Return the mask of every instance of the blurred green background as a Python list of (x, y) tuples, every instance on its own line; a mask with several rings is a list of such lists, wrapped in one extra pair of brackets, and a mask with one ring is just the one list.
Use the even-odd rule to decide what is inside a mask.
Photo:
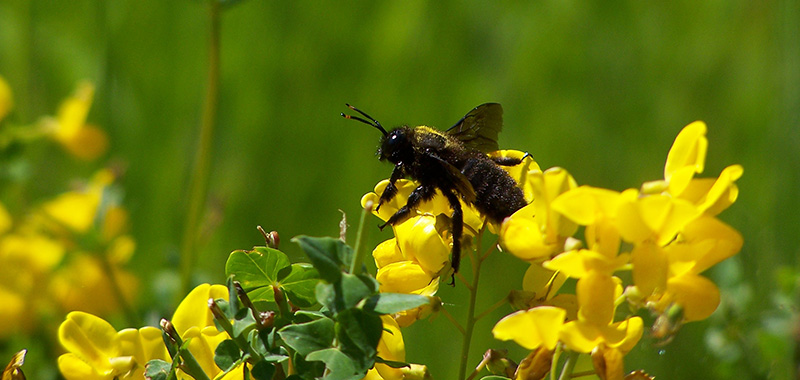
[[(560, 166), (568, 169), (579, 183), (621, 190), (661, 177), (667, 152), (680, 128), (696, 119), (707, 121), (709, 146), (705, 176), (715, 176), (728, 164), (741, 163), (745, 170), (738, 202), (719, 217), (745, 235), (744, 250), (709, 273), (723, 290), (723, 304), (711, 319), (685, 326), (672, 343), (658, 348), (646, 337), (626, 359), (627, 369), (643, 368), (660, 379), (707, 378), (796, 378), (794, 353), (797, 325), (800, 164), (800, 9), (798, 1), (680, 1), (657, 3), (635, 1), (441, 2), (277, 2), (248, 0), (227, 8), (222, 17), (220, 109), (213, 149), (210, 200), (219, 224), (203, 236), (195, 281), (223, 282), (223, 265), (230, 251), (264, 243), (255, 225), (281, 233), (283, 249), (296, 261), (303, 258), (289, 238), (299, 234), (337, 236), (342, 209), (354, 232), (363, 195), (392, 170), (374, 158), (378, 132), (340, 117), (345, 101), (364, 109), (388, 127), (403, 124), (448, 127), (476, 105), (490, 101), (502, 103), (506, 114), (500, 146), (530, 152), (542, 167)], [(207, 4), (201, 1), (1, 0), (0, 5), (0, 73), (12, 86), (17, 107), (9, 119), (25, 124), (53, 111), (81, 79), (93, 81), (98, 87), (89, 120), (107, 130), (112, 144), (106, 159), (127, 166), (123, 184), (138, 248), (131, 265), (144, 280), (139, 304), (150, 320), (171, 314), (177, 282), (168, 274), (176, 268), (186, 209), (186, 195), (206, 84), (209, 21)], [(409, 361), (428, 364), (437, 379), (455, 379), (458, 345), (448, 338), (457, 333), (444, 318), (417, 323), (404, 331)], [(71, 177), (90, 175), (103, 161), (83, 164), (48, 146), (32, 150), (31, 198), (62, 193)], [(525, 267), (511, 257), (496, 255), (483, 279), (480, 305), (487, 307), (518, 285)], [(523, 351), (493, 340), (488, 329), (510, 309), (502, 308), (478, 324), (472, 363), (489, 347), (510, 347), (517, 360)], [(452, 314), (466, 312), (465, 290), (447, 288), (440, 293)], [(27, 372), (56, 359), (31, 351)], [(390, 232), (371, 229), (369, 247), (391, 236)], [(5, 342), (1, 346), (4, 359), (19, 348)]]

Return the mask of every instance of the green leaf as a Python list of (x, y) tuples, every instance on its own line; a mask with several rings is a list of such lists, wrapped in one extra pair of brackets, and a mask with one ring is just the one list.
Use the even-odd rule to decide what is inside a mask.
[(306, 360), (311, 361), (320, 361), (324, 362), (327, 370), (323, 378), (325, 380), (356, 380), (361, 379), (365, 376), (368, 369), (359, 368), (352, 359), (340, 351), (334, 348), (327, 349), (313, 352), (306, 356)]
[(271, 380), (275, 370), (275, 365), (263, 360), (256, 363), (252, 368), (250, 372), (252, 377), (257, 380)]
[(357, 360), (368, 368), (372, 367), (377, 350), (376, 349), (381, 337), (383, 330), (383, 325), (381, 319), (378, 315), (358, 309), (350, 309), (337, 314), (336, 329), (336, 337), (342, 352)]
[[(242, 286), (250, 295), (254, 299), (265, 298), (271, 301), (275, 301), (271, 286), (278, 283), (279, 277), (279, 272), (291, 264), (285, 254), (275, 249), (264, 247), (256, 247), (251, 251), (235, 251), (231, 253), (226, 263), (226, 276), (234, 276), (234, 280), (239, 281)], [(266, 290), (257, 296), (250, 294), (250, 293), (257, 289)]]
[(232, 339), (227, 339), (218, 344), (215, 350), (214, 361), (219, 368), (226, 372), (232, 369), (237, 363), (241, 357), (241, 352), (236, 343)]
[(321, 278), (330, 283), (338, 282), (343, 270), (352, 260), (353, 253), (351, 248), (339, 239), (328, 237), (319, 237), (297, 236), (291, 240), (300, 245), (303, 250), (308, 256), (313, 265), (319, 272)]
[(145, 366), (145, 372), (144, 374), (145, 378), (153, 380), (164, 380), (168, 379), (171, 369), (172, 365), (164, 360), (154, 359), (147, 362)]
[(297, 306), (302, 307), (308, 307), (313, 305), (316, 301), (315, 294), (315, 290), (316, 284), (320, 282), (320, 277), (318, 271), (309, 264), (301, 263), (290, 265), (290, 271), (280, 281), (281, 288), (285, 290), (290, 301)]
[(414, 294), (388, 293), (381, 293), (368, 298), (364, 306), (364, 310), (374, 311), (379, 314), (391, 314), (425, 305), (430, 302), (428, 297)]
[(334, 328), (334, 323), (331, 319), (323, 318), (308, 323), (288, 325), (278, 332), (279, 336), (283, 339), (285, 343), (300, 354), (305, 355), (311, 352), (331, 347), (335, 335)]
[(491, 375), (483, 377), (479, 380), (508, 380), (511, 378), (495, 375)]
[(317, 285), (316, 292), (317, 301), (334, 313), (355, 307), (362, 300), (373, 295), (376, 290), (372, 287), (372, 283), (364, 281), (361, 277), (346, 273), (342, 273), (340, 277), (340, 281), (333, 283), (321, 283)]
[(233, 323), (233, 337), (238, 338), (239, 336), (248, 334), (250, 331), (255, 329), (256, 325), (256, 321), (249, 309), (244, 309), (240, 310), (243, 311)]

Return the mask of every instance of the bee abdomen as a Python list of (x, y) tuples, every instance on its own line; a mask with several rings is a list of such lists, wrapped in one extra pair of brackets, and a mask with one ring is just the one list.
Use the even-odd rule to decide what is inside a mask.
[(461, 172), (469, 179), (476, 195), (475, 206), (478, 211), (497, 224), (527, 204), (522, 191), (508, 173), (482, 154), (480, 157), (472, 157), (467, 160)]

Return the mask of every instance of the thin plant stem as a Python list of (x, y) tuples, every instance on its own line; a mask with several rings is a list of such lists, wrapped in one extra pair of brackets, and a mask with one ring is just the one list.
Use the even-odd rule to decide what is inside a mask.
[[(476, 320), (475, 314), (478, 286), (480, 275), (480, 270), (482, 262), (475, 254), (470, 253), (473, 275), (473, 279), (469, 287), (469, 302), (467, 316), (463, 338), (460, 360), (458, 380), (465, 380), (471, 340)], [(481, 246), (483, 233), (485, 229), (483, 227), (476, 236), (476, 250)]]
[(560, 359), (560, 358), (563, 351), (562, 343), (561, 345), (560, 343), (556, 345), (552, 360), (551, 359), (550, 378), (552, 380), (556, 380), (556, 374), (558, 366), (558, 363)]
[(502, 306), (507, 303), (507, 298), (503, 298), (485, 310), (475, 317), (476, 321), (481, 319), (498, 308)]
[(97, 256), (104, 271), (108, 277), (111, 290), (115, 297), (123, 312), (128, 324), (132, 326), (137, 326), (141, 325), (140, 320), (137, 313), (136, 313), (128, 302), (120, 286), (118, 277), (117, 277), (109, 260), (106, 254), (99, 254)]
[(351, 274), (361, 274), (362, 263), (366, 254), (363, 244), (367, 234), (366, 221), (367, 215), (371, 213), (373, 206), (370, 201), (363, 210), (360, 217), (354, 250), (355, 256), (351, 264), (350, 271)]
[(558, 380), (567, 380), (572, 377), (572, 373), (577, 362), (579, 354), (578, 352), (569, 352), (569, 353), (563, 367), (560, 375)]
[(442, 307), (440, 311), (459, 331), (462, 335), (466, 334), (464, 329), (452, 315), (448, 312), (446, 308)]
[(197, 248), (198, 232), (207, 196), (209, 184), (212, 143), (215, 129), (218, 104), (220, 73), (220, 21), (221, 5), (218, 0), (208, 0), (210, 20), (209, 54), (207, 86), (200, 127), (198, 147), (195, 152), (193, 172), (192, 172), (188, 196), (189, 202), (182, 239), (180, 262), (181, 286), (182, 292), (178, 294), (187, 294), (191, 287), (192, 275), (197, 255)]

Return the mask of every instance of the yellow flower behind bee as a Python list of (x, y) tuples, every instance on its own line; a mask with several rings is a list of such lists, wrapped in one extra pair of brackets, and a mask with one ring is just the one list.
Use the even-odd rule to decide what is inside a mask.
[(58, 142), (69, 152), (80, 159), (91, 160), (100, 156), (107, 150), (109, 142), (105, 132), (96, 127), (85, 123), (94, 97), (94, 87), (91, 83), (85, 82), (80, 84), (73, 95), (64, 100), (60, 106), (55, 118), (46, 118), (44, 124), (46, 129), (54, 139)]
[(0, 121), (2, 121), (9, 113), (13, 107), (14, 103), (13, 102), (12, 90), (4, 78), (0, 75)]

